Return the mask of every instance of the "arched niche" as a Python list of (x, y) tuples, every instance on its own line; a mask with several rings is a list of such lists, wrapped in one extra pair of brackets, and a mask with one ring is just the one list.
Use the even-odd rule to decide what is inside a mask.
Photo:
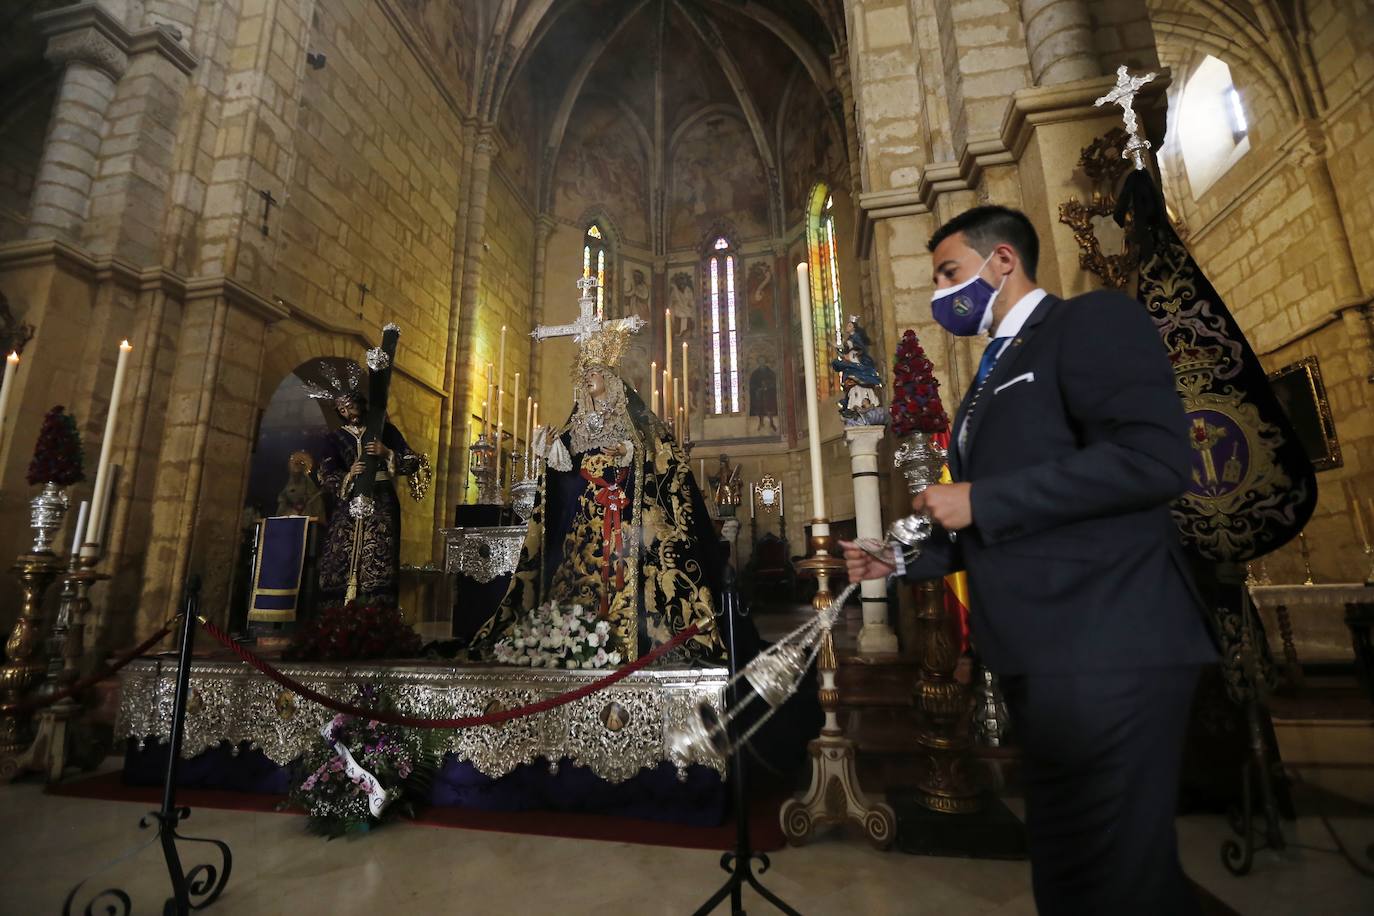
[(283, 378), (273, 391), (261, 416), (250, 464), (248, 485), (245, 501), (247, 507), (264, 516), (276, 515), (277, 497), (289, 476), (288, 462), (293, 452), (304, 451), (311, 455), (313, 468), (317, 468), (324, 454), (328, 432), (339, 425), (338, 416), (331, 400), (316, 400), (308, 396), (307, 383), (329, 387), (327, 371), (331, 371), (339, 378), (346, 380), (350, 365), (359, 372), (360, 384), (366, 386), (366, 376), (350, 358), (323, 356), (304, 361)]

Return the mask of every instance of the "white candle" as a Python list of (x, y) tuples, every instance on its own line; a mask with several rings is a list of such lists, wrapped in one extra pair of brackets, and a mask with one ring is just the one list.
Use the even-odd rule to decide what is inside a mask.
[[(539, 413), (539, 402), (535, 400), (533, 404), (532, 423), (532, 429), (537, 430), (539, 427), (538, 421)], [(536, 462), (542, 459), (543, 456), (534, 451), (533, 455)]]
[(17, 352), (11, 352), (6, 359), (6, 364), (0, 389), (0, 433), (3, 433), (9, 399), (13, 390), (13, 381), (20, 358)]
[(525, 449), (524, 455), (525, 463), (525, 476), (528, 480), (532, 475), (532, 469), (530, 463), (530, 458), (532, 451), (532, 439), (534, 427), (533, 420), (533, 411), (534, 401), (532, 397), (527, 397), (526, 410)]
[(521, 432), (520, 419), (520, 408), (521, 404), (519, 398), (521, 375), (518, 371), (514, 377), (514, 382), (512, 394), (513, 411), (512, 426), (512, 474), (514, 470), (515, 458), (518, 452), (518, 438)]
[(658, 400), (659, 383), (658, 376), (658, 364), (656, 360), (651, 362), (651, 400), (650, 404), (651, 412), (656, 415), (660, 415)]
[(489, 362), (487, 368), (487, 388), (482, 407), (483, 429), (483, 435), (489, 438), (491, 427), (489, 410), (491, 402), (493, 398), (493, 374), (494, 370), (493, 365)]
[(116, 367), (104, 432), (102, 440), (87, 526), (87, 539), (82, 549), (83, 555), (98, 556), (101, 536), (106, 519), (106, 513), (112, 501), (107, 492), (109, 485), (109, 469), (115, 431), (129, 355), (132, 349), (127, 338), (120, 343)]
[[(497, 372), (496, 377), (498, 388), (504, 385), (504, 361), (507, 326), (501, 326), (498, 356)], [(498, 418), (500, 409), (498, 405)]]
[(803, 262), (796, 266), (799, 290), (799, 303), (806, 391), (806, 407), (808, 423), (808, 436), (814, 519), (827, 519), (822, 471), (820, 433), (816, 386), (816, 370), (811, 311), (810, 290), (808, 266)]
[(80, 504), (72, 543), (71, 556), (75, 556), (80, 553), (89, 513), (90, 507), (90, 501), (83, 500)]
[(689, 371), (688, 350), (688, 344), (685, 340), (682, 344), (681, 378), (682, 380), (682, 404), (685, 410), (690, 410), (688, 383), (690, 375)]
[(666, 380), (664, 385), (665, 393), (664, 413), (672, 417), (672, 411), (675, 406), (671, 382), (673, 377), (672, 326), (670, 310), (665, 309), (665, 354), (664, 375)]

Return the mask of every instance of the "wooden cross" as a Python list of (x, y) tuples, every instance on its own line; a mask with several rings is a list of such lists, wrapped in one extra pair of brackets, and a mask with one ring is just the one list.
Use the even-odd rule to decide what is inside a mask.
[(627, 328), (632, 332), (636, 332), (646, 324), (645, 320), (636, 314), (627, 318), (609, 321), (598, 318), (594, 313), (594, 290), (598, 284), (595, 278), (588, 276), (577, 281), (577, 285), (582, 292), (579, 302), (579, 317), (570, 323), (556, 326), (538, 326), (532, 332), (530, 336), (538, 340), (560, 337), (572, 337), (578, 343), (582, 343), (604, 328)]
[(363, 312), (363, 308), (367, 294), (372, 290), (363, 282), (360, 281), (355, 284), (360, 291), (360, 302), (359, 306), (360, 310), (359, 315), (361, 316)]
[(1112, 90), (1095, 101), (1095, 107), (1100, 107), (1106, 104), (1116, 104), (1122, 108), (1125, 125), (1129, 138), (1121, 157), (1133, 159), (1136, 169), (1146, 169), (1144, 154), (1152, 146), (1141, 134), (1133, 106), (1135, 97), (1144, 85), (1154, 80), (1157, 74), (1149, 72), (1137, 77), (1130, 76), (1126, 65), (1121, 65), (1117, 71), (1117, 81)]
[(269, 224), (268, 224), (271, 208), (278, 201), (274, 198), (270, 189), (259, 189), (257, 192), (264, 202), (264, 207), (262, 219), (261, 232), (264, 237), (269, 236)]

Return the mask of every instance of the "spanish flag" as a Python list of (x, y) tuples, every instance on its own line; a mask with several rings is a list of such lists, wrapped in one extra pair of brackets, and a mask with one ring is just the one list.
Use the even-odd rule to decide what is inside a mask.
[[(969, 596), (967, 574), (961, 571), (945, 576), (945, 603), (946, 611), (957, 620), (960, 639), (961, 654), (970, 651)], [(940, 483), (952, 483), (953, 479), (947, 463), (941, 470)], [(945, 433), (935, 436), (936, 440), (942, 447), (948, 449), (950, 434)]]

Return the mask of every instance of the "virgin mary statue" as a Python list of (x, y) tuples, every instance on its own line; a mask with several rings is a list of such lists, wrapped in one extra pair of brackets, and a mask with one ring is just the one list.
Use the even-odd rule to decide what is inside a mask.
[(713, 612), (723, 566), (717, 537), (683, 450), (617, 370), (628, 340), (628, 329), (607, 324), (584, 340), (573, 372), (574, 406), (566, 423), (535, 437), (535, 449), (547, 462), (518, 567), (496, 615), (475, 635), (474, 646), (481, 655), (504, 662), (519, 661), (492, 649), (516, 631), (525, 632), (534, 614), (546, 617), (550, 601), (567, 613), (575, 604), (609, 640), (602, 665), (632, 661), (695, 623), (699, 631), (665, 657), (667, 662), (704, 664), (722, 661), (724, 652)]

